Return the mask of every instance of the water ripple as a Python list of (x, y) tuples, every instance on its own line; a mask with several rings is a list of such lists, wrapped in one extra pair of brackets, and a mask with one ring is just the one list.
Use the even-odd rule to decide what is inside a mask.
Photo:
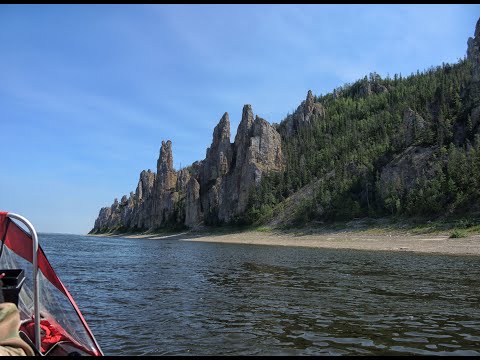
[(480, 355), (480, 258), (473, 257), (279, 247), (184, 242), (171, 240), (154, 241), (143, 239), (99, 238), (54, 234), (41, 234), (40, 240), (50, 261), (76, 300), (106, 355), (420, 355)]

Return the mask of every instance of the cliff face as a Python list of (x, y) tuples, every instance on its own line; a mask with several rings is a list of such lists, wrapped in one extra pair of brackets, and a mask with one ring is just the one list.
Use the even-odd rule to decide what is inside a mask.
[(123, 196), (119, 203), (116, 198), (112, 206), (102, 208), (91, 232), (96, 233), (118, 230), (138, 230), (157, 229), (169, 225), (184, 225), (195, 228), (205, 223), (210, 224), (231, 221), (245, 210), (250, 192), (266, 172), (281, 171), (283, 167), (283, 158), (280, 134), (266, 121), (257, 116), (254, 120), (251, 105), (245, 105), (234, 143), (230, 143), (230, 123), (228, 113), (224, 114), (214, 130), (212, 144), (207, 150), (205, 160), (194, 162), (190, 167), (176, 171), (173, 167), (172, 141), (162, 141), (159, 158), (157, 162), (157, 172), (142, 171), (135, 194), (130, 192), (130, 197)]
[(227, 222), (233, 219), (235, 216), (244, 212), (246, 208), (251, 189), (260, 181), (262, 174), (272, 171), (281, 171), (283, 167), (283, 156), (281, 148), (281, 138), (279, 133), (266, 121), (258, 116), (253, 121), (253, 113), (250, 105), (245, 105), (243, 111), (242, 119), (239, 125), (232, 152), (235, 159), (227, 174), (223, 177), (218, 185), (218, 220)]

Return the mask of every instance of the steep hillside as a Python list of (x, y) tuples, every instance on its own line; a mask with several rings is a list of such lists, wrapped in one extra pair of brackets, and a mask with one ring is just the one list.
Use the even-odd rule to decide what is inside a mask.
[(286, 159), (285, 172), (269, 175), (254, 189), (244, 219), (245, 223), (268, 222), (272, 224), (302, 224), (312, 220), (328, 221), (347, 220), (355, 217), (400, 214), (406, 216), (433, 216), (478, 212), (480, 196), (480, 19), (476, 26), (475, 37), (468, 40), (467, 57), (455, 64), (446, 64), (404, 77), (396, 75), (392, 78), (382, 79), (377, 73), (363, 79), (336, 89), (331, 94), (315, 97), (310, 91), (305, 101), (276, 128), (282, 136), (282, 145)]

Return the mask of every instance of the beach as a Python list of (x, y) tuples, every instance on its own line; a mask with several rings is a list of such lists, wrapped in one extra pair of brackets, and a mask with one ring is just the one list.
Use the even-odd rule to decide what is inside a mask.
[(186, 232), (177, 234), (167, 235), (141, 234), (93, 235), (97, 236), (112, 236), (130, 238), (143, 238), (155, 240), (170, 240), (255, 245), (291, 246), (336, 249), (345, 249), (375, 251), (394, 251), (439, 254), (462, 255), (480, 255), (480, 234), (470, 234), (461, 238), (450, 238), (451, 232), (437, 233), (414, 234), (406, 232), (392, 231), (382, 231), (378, 233), (367, 231), (346, 230), (342, 231), (304, 231), (292, 232), (270, 230), (272, 231), (252, 231), (225, 233)]

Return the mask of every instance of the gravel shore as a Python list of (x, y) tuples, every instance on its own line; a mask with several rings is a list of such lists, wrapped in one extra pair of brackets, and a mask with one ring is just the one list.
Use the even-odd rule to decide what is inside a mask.
[(153, 235), (149, 234), (137, 235), (113, 235), (117, 237), (133, 238), (164, 239), (183, 241), (188, 241), (258, 245), (293, 246), (338, 249), (349, 249), (379, 251), (395, 251), (460, 255), (480, 255), (480, 234), (469, 235), (461, 238), (450, 238), (450, 233), (418, 234), (391, 232), (372, 233), (367, 231), (351, 231), (297, 232), (273, 231), (268, 232), (256, 231), (250, 231), (234, 233), (183, 233), (171, 235)]

